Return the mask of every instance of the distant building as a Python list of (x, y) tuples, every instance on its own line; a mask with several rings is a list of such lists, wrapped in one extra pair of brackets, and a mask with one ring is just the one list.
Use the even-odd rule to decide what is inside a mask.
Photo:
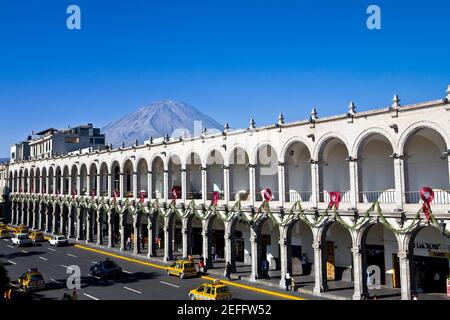
[(101, 134), (99, 128), (94, 128), (92, 124), (87, 124), (72, 128), (62, 130), (58, 130), (51, 128), (38, 133), (37, 134), (38, 138), (29, 141), (29, 154), (32, 159), (45, 158), (50, 158), (59, 155), (65, 155), (78, 150), (89, 148), (96, 150), (98, 149), (103, 150), (105, 147), (105, 138), (104, 134)]
[(10, 162), (13, 163), (20, 161), (27, 160), (30, 156), (30, 144), (31, 136), (29, 136), (27, 141), (23, 141), (12, 145), (10, 150)]

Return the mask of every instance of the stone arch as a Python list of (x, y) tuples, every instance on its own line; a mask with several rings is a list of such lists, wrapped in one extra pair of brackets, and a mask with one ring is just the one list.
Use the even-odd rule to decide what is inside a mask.
[(436, 131), (442, 138), (445, 142), (447, 149), (449, 149), (450, 143), (449, 135), (446, 132), (446, 131), (437, 124), (433, 122), (423, 120), (425, 121), (420, 121), (412, 124), (407, 128), (403, 132), (398, 142), (397, 149), (397, 153), (401, 155), (405, 154), (405, 147), (409, 139), (418, 131), (422, 129), (430, 129)]
[(287, 202), (295, 202), (299, 201), (306, 202), (312, 201), (312, 182), (311, 165), (309, 161), (311, 158), (310, 147), (301, 140), (297, 138), (294, 138), (284, 145), (283, 152), (284, 173), (285, 189), (285, 198)]
[(249, 169), (249, 155), (244, 146), (238, 144), (233, 146), (225, 160), (226, 164), (225, 165), (229, 167), (229, 199), (232, 201), (236, 201), (240, 200), (245, 201), (250, 200), (250, 192)]
[(187, 153), (185, 157), (186, 179), (186, 193), (187, 199), (202, 199), (203, 195), (202, 172), (203, 168), (202, 159), (197, 151), (192, 150)]
[(152, 183), (152, 199), (165, 199), (165, 190), (167, 186), (165, 186), (164, 175), (165, 169), (166, 171), (164, 160), (161, 155), (154, 155), (151, 160)]
[(273, 200), (277, 201), (280, 200), (278, 174), (279, 170), (278, 169), (280, 161), (276, 148), (269, 142), (262, 142), (257, 146), (253, 152), (252, 159), (253, 163), (255, 166), (255, 194), (254, 196), (256, 201), (263, 201), (263, 197), (262, 193), (265, 188), (269, 188), (272, 192), (273, 196)]
[(204, 167), (206, 167), (207, 175), (207, 200), (212, 200), (213, 192), (218, 192), (219, 196), (219, 200), (223, 200), (225, 190), (224, 181), (224, 170), (223, 172), (224, 164), (224, 156), (222, 152), (217, 148), (210, 148), (207, 153), (204, 162)]
[[(167, 166), (168, 170), (168, 184), (169, 198), (173, 199), (174, 197), (172, 191), (175, 187), (176, 188), (180, 190), (182, 189), (182, 175), (181, 171), (183, 168), (183, 164), (179, 155), (175, 153), (171, 153), (168, 157), (168, 162)], [(177, 195), (178, 198), (181, 195)]]

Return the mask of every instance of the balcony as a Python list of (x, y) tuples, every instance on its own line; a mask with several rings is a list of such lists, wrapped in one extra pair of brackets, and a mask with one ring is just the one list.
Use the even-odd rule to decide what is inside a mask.
[(394, 203), (396, 202), (395, 193), (395, 189), (387, 189), (389, 190), (379, 191), (367, 191), (359, 192), (359, 203), (372, 203), (377, 201), (380, 203)]
[[(450, 190), (434, 189), (433, 188), (434, 194), (434, 200), (433, 198), (432, 204), (450, 204)], [(408, 191), (406, 192), (405, 193), (405, 199), (407, 204), (417, 204), (422, 203), (422, 201), (420, 197), (420, 191)]]

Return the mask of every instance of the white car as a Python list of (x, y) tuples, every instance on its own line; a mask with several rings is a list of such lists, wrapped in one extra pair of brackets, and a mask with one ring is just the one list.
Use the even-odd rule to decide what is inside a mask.
[(68, 243), (68, 239), (63, 235), (56, 235), (52, 237), (53, 238), (49, 240), (50, 245), (57, 246), (67, 245)]
[(12, 240), (13, 245), (21, 246), (26, 245), (32, 245), (33, 241), (29, 238), (28, 234), (23, 233), (21, 234), (15, 234)]

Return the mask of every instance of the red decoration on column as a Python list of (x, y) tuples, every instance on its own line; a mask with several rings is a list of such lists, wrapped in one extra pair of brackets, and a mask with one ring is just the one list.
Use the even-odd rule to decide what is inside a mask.
[(97, 194), (96, 190), (94, 189), (92, 190), (91, 191), (91, 198), (94, 199), (94, 198)]
[(336, 209), (339, 209), (339, 205), (341, 200), (341, 196), (340, 192), (329, 192), (330, 198), (330, 202), (328, 206), (328, 209), (332, 209), (334, 205), (335, 207), (336, 205)]
[(212, 200), (211, 205), (215, 207), (218, 205), (219, 197), (219, 192), (213, 192), (212, 195)]
[(273, 199), (273, 195), (272, 191), (268, 188), (267, 188), (263, 190), (264, 194), (264, 202), (269, 202)]
[(423, 205), (422, 208), (428, 222), (430, 219), (430, 211), (431, 207), (430, 205), (434, 198), (434, 194), (433, 190), (429, 187), (423, 187), (420, 192), (420, 196), (422, 201), (423, 201)]
[(117, 198), (119, 195), (117, 189), (114, 193), (113, 198), (113, 203), (116, 203), (117, 202)]
[(77, 190), (72, 190), (72, 198), (75, 199), (75, 197), (77, 194)]
[(145, 201), (145, 193), (146, 192), (142, 191), (140, 193), (140, 203), (144, 203)]

